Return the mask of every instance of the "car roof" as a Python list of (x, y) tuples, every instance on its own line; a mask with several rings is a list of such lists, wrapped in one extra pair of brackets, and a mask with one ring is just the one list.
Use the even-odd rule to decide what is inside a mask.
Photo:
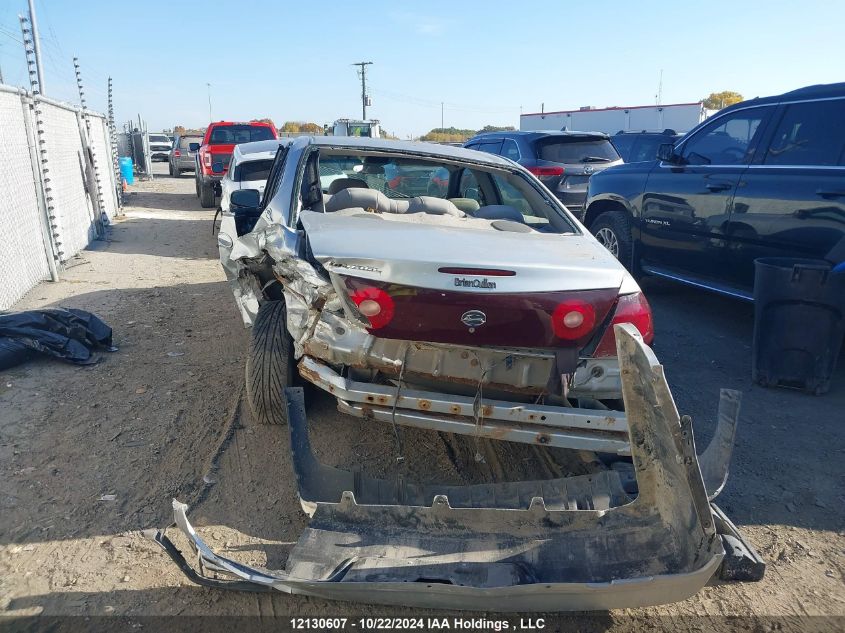
[(459, 147), (426, 142), (393, 140), (363, 137), (327, 136), (312, 136), (294, 138), (294, 144), (303, 143), (314, 146), (356, 150), (367, 150), (397, 152), (430, 156), (459, 161), (466, 161), (513, 169), (514, 163), (507, 159), (495, 155)]
[(237, 162), (253, 160), (258, 160), (266, 158), (273, 158), (281, 145), (286, 145), (290, 143), (290, 138), (285, 138), (281, 139), (273, 139), (239, 144), (234, 147), (233, 154)]
[(786, 101), (793, 101), (807, 99), (818, 99), (836, 97), (845, 97), (845, 82), (829, 84), (818, 84), (804, 87), (778, 95), (766, 97), (759, 97), (739, 102), (723, 109), (719, 111), (720, 114), (726, 112), (751, 106), (759, 105), (774, 104)]
[(679, 135), (679, 133), (672, 129), (666, 129), (662, 130), (620, 130), (611, 136), (632, 135), (657, 135), (666, 136)]
[(583, 131), (543, 130), (536, 131), (506, 131), (490, 132), (478, 134), (471, 138), (467, 142), (488, 138), (492, 140), (500, 138), (504, 138), (521, 137), (531, 141), (549, 137), (555, 137), (585, 139), (608, 138), (608, 135), (602, 132)]

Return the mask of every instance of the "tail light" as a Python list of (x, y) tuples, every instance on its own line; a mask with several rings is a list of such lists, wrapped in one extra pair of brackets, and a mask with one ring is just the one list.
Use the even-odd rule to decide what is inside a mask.
[(651, 309), (643, 292), (630, 293), (619, 297), (612, 321), (602, 337), (593, 355), (599, 357), (616, 356), (616, 343), (613, 325), (621, 323), (631, 323), (638, 329), (646, 344), (652, 344), (654, 337), (654, 329)]
[(372, 329), (378, 329), (386, 326), (392, 320), (394, 313), (394, 302), (391, 296), (382, 289), (373, 287), (363, 287), (357, 289), (349, 295), (362, 316), (366, 317), (369, 322)]
[(535, 167), (529, 167), (527, 168), (529, 172), (537, 176), (560, 176), (564, 174), (564, 168), (560, 166), (542, 167)]
[(203, 164), (206, 168), (211, 169), (212, 164), (212, 160), (211, 155), (208, 151), (203, 154)]
[(174, 150), (174, 157), (180, 157), (181, 155), (181, 154), (180, 150), (176, 149), (178, 150)]
[(552, 313), (552, 328), (556, 336), (565, 340), (577, 340), (590, 333), (595, 325), (596, 319), (595, 309), (591, 304), (578, 300), (572, 300), (559, 303)]

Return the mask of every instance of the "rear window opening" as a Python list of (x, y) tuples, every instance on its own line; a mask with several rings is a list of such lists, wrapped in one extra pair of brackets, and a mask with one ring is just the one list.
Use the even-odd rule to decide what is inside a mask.
[(266, 140), (271, 140), (275, 138), (270, 127), (262, 126), (238, 125), (226, 125), (216, 127), (212, 130), (209, 142), (219, 144), (238, 144)]
[(607, 139), (594, 139), (590, 140), (576, 139), (567, 139), (560, 137), (550, 137), (536, 141), (538, 157), (542, 160), (567, 164), (612, 162), (621, 158), (611, 142)]
[(263, 159), (244, 162), (240, 164), (236, 167), (236, 172), (233, 176), (233, 180), (238, 181), (254, 181), (267, 180), (271, 168), (273, 163), (273, 159)]
[[(460, 220), (464, 218), (483, 220), (484, 227), (502, 230), (564, 234), (578, 233), (578, 229), (567, 215), (550, 201), (529, 178), (520, 173), (477, 165), (464, 166), (445, 160), (364, 152), (352, 154), (335, 150), (321, 150), (319, 154), (319, 163), (314, 188), (322, 191), (324, 207), (328, 213), (372, 206), (377, 213), (396, 215), (396, 219), (411, 222), (419, 221), (417, 210), (447, 220), (444, 215), (454, 219), (448, 223), (453, 226), (479, 226), (481, 224)], [(331, 203), (331, 198), (339, 195), (338, 199)], [(382, 195), (373, 197), (373, 191)]]

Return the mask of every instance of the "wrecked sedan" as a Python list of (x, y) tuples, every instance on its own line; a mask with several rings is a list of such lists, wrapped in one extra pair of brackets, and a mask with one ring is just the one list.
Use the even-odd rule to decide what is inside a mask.
[[(457, 148), (376, 140), (326, 137), (298, 139), (278, 151), (263, 197), (243, 190), (232, 193), (230, 219), (219, 236), (220, 256), (246, 323), (254, 327), (247, 369), (248, 396), (257, 415), (266, 422), (287, 423), (299, 498), (311, 521), (290, 553), (284, 571), (248, 566), (212, 550), (188, 520), (186, 504), (173, 500), (174, 523), (194, 553), (186, 558), (164, 529), (147, 532), (194, 582), (207, 586), (255, 591), (277, 591), (351, 601), (484, 611), (552, 611), (606, 609), (664, 603), (688, 598), (713, 578), (750, 581), (762, 577), (765, 565), (713, 501), (725, 484), (740, 405), (739, 392), (722, 390), (715, 433), (706, 450), (697, 455), (689, 418), (678, 413), (661, 366), (648, 345), (653, 335), (650, 309), (635, 282), (534, 177), (506, 159)], [(341, 410), (370, 420), (533, 445), (538, 455), (554, 446), (569, 454), (589, 454), (606, 466), (596, 472), (534, 480), (482, 482), (459, 485), (412, 481), (402, 473), (382, 479), (321, 464), (311, 448), (302, 387), (292, 387), (295, 376), (334, 395)], [(390, 176), (398, 172), (418, 174), (424, 167), (449, 174), (441, 197), (415, 197), (418, 186)]]
[[(259, 419), (280, 424), (286, 419), (279, 386), (291, 385), (295, 374), (337, 397), (342, 412), (392, 423), (491, 438), (627, 454), (627, 430), (619, 414), (621, 391), (612, 324), (633, 322), (648, 345), (653, 337), (651, 311), (635, 280), (531, 174), (506, 159), (462, 149), (429, 144), (332, 137), (301, 138), (279, 151), (260, 204), (257, 192), (233, 192), (231, 218), (219, 236), (221, 259), (246, 324), (254, 326), (247, 371), (248, 398)], [(421, 173), (447, 170), (448, 184), (441, 196), (415, 196), (416, 188), (391, 173)]]

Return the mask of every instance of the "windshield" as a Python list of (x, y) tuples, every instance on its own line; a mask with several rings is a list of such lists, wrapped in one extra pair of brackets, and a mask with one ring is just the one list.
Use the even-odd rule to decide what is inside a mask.
[(162, 135), (149, 135), (149, 141), (159, 143), (171, 143), (169, 137)]
[[(363, 189), (376, 190), (391, 200), (406, 200), (423, 197), (421, 208), (426, 209), (425, 199), (435, 198), (450, 201), (451, 205), (431, 201), (432, 208), (452, 209), (455, 213), (489, 221), (504, 220), (519, 224), (535, 231), (546, 233), (576, 233), (577, 229), (567, 215), (551, 203), (532, 181), (521, 174), (504, 170), (447, 163), (432, 159), (380, 156), (376, 155), (339, 153), (341, 151), (323, 150), (319, 158), (319, 184), (326, 205), (332, 196), (346, 189)], [(327, 209), (332, 210), (335, 205), (329, 204)]]
[(618, 153), (608, 139), (581, 140), (573, 140), (552, 137), (537, 141), (539, 159), (552, 162), (569, 164), (576, 163), (605, 162), (617, 161), (620, 157)]
[(220, 144), (237, 144), (265, 140), (270, 140), (274, 138), (272, 131), (269, 127), (265, 126), (235, 125), (226, 125), (213, 128), (209, 143)]

